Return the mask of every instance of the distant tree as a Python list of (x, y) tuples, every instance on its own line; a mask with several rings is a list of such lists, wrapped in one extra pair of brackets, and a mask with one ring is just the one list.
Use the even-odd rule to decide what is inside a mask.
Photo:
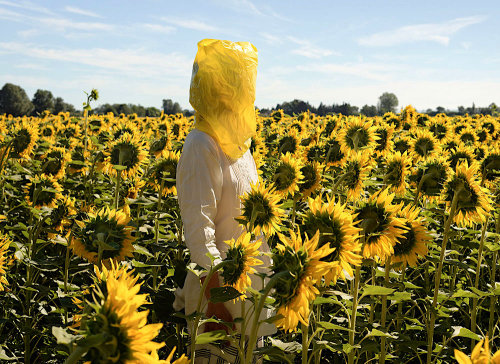
[(447, 110), (443, 107), (439, 106), (437, 107), (436, 108), (436, 112), (437, 114), (441, 113), (445, 113), (446, 111)]
[(57, 97), (54, 101), (54, 108), (53, 113), (56, 114), (60, 112), (67, 112), (74, 113), (75, 111), (75, 109), (73, 105), (65, 102), (64, 101), (61, 97)]
[(378, 106), (378, 110), (380, 114), (383, 114), (387, 112), (395, 112), (399, 102), (395, 94), (394, 93), (384, 92), (379, 98)]
[(366, 104), (361, 108), (360, 113), (361, 114), (370, 117), (372, 117), (377, 116), (378, 110), (377, 112), (377, 107), (374, 105), (368, 105)]
[(33, 97), (32, 101), (34, 108), (33, 113), (34, 115), (41, 114), (43, 111), (48, 110), (52, 112), (54, 111), (54, 98), (51, 92), (47, 90), (38, 89), (35, 93)]
[(458, 114), (460, 115), (464, 115), (466, 111), (464, 106), (458, 106)]
[(148, 107), (147, 109), (146, 107), (145, 113), (146, 115), (144, 116), (153, 117), (159, 117), (161, 115), (161, 111), (158, 109), (154, 107)]
[(162, 102), (162, 108), (165, 114), (173, 114), (182, 113), (182, 109), (177, 101), (175, 103), (170, 99), (164, 99)]
[(353, 106), (348, 103), (343, 102), (345, 103), (342, 104), (333, 106), (333, 111), (336, 113), (340, 113), (344, 115), (355, 115), (359, 113), (359, 109), (357, 106)]
[(116, 104), (114, 105), (116, 108), (117, 114), (121, 114), (122, 113), (125, 115), (129, 115), (133, 113), (132, 109), (131, 108), (128, 104)]
[(11, 114), (14, 116), (21, 116), (31, 114), (33, 109), (33, 105), (27, 95), (25, 91), (20, 86), (9, 83), (6, 83), (0, 91), (0, 114)]

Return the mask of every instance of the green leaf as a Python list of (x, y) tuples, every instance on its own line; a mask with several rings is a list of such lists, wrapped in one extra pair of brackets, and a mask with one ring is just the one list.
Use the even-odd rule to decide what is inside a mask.
[(7, 355), (3, 349), (3, 348), (0, 347), (0, 360), (4, 360), (13, 361), (18, 359), (15, 357), (11, 357), (7, 356)]
[(372, 329), (372, 330), (368, 335), (367, 333), (366, 337), (374, 337), (372, 336), (381, 337), (385, 337), (395, 339), (397, 339), (397, 336), (393, 335), (390, 334), (376, 329)]
[(478, 298), (478, 295), (470, 291), (459, 289), (459, 290), (455, 292), (452, 296), (452, 298), (457, 298), (461, 297), (470, 298)]
[(352, 346), (349, 344), (347, 343), (342, 345), (342, 349), (344, 353), (349, 354), (352, 350), (361, 348), (361, 346), (359, 344)]
[(336, 302), (338, 302), (337, 301), (331, 298), (327, 297), (320, 297), (322, 296), (318, 297), (313, 301), (313, 305), (318, 305), (325, 304), (329, 303), (332, 304)]
[(127, 166), (119, 165), (113, 165), (113, 169), (117, 170), (118, 171), (122, 171), (127, 169), (128, 168)]
[(227, 336), (224, 330), (217, 330), (215, 331), (208, 332), (200, 334), (196, 337), (195, 344), (200, 345), (207, 344), (215, 341), (227, 339)]
[(58, 344), (70, 345), (77, 337), (77, 336), (69, 334), (64, 328), (60, 327), (53, 326), (52, 329), (52, 334), (56, 339)]
[(367, 285), (364, 289), (362, 295), (362, 296), (375, 295), (387, 295), (391, 294), (396, 291), (395, 290), (390, 288), (380, 286)]
[(339, 330), (350, 331), (350, 329), (328, 322), (324, 321), (319, 321), (321, 322), (317, 322), (317, 325), (322, 328), (326, 330)]
[(478, 335), (474, 333), (468, 329), (463, 327), (457, 326), (452, 326), (452, 327), (454, 330), (452, 337), (463, 337), (473, 339), (479, 341), (483, 339)]
[(144, 247), (140, 245), (136, 244), (133, 245), (134, 249), (134, 252), (136, 252), (140, 254), (145, 255), (149, 257), (153, 257), (153, 255)]
[(219, 303), (224, 302), (235, 299), (242, 295), (239, 291), (232, 287), (228, 286), (223, 286), (225, 287), (218, 287), (210, 289), (210, 301), (214, 303)]
[(412, 299), (412, 294), (409, 292), (394, 292), (393, 294), (388, 296), (388, 299), (392, 301), (400, 302), (404, 301), (408, 301)]

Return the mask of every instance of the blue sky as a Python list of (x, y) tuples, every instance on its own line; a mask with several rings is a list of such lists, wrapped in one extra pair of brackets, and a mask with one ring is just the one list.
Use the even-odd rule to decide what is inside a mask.
[(183, 108), (190, 108), (188, 97), (192, 64), (199, 39), (210, 38), (252, 42), (259, 51), (259, 58), (256, 105), (262, 108), (298, 98), (317, 106), (322, 101), (326, 104), (348, 102), (354, 105), (375, 104), (383, 92), (395, 92), (402, 107), (411, 103), (419, 110), (441, 106), (454, 110), (460, 105), (488, 106), (492, 101), (500, 105), (500, 46), (499, 9), (495, 1), (405, 1), (401, 0), (357, 1), (214, 0), (194, 1), (127, 0), (97, 1), (44, 1), (0, 0), (0, 88), (6, 81), (22, 86), (31, 98), (37, 89), (47, 89), (80, 108), (85, 96), (83, 92), (95, 87), (101, 92), (98, 103), (130, 103), (160, 107), (162, 99), (169, 98), (179, 102)]

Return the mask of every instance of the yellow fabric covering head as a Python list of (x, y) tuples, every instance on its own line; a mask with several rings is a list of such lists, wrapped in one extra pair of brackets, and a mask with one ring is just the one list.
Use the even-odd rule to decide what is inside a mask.
[(198, 51), (194, 61), (190, 89), (190, 103), (195, 111), (195, 128), (205, 132), (214, 138), (226, 155), (233, 159), (239, 158), (246, 152), (250, 145), (250, 139), (256, 132), (256, 118), (254, 106), (255, 96), (255, 87), (258, 61), (257, 56), (257, 50), (250, 42), (232, 42), (224, 40), (204, 39), (198, 43)]

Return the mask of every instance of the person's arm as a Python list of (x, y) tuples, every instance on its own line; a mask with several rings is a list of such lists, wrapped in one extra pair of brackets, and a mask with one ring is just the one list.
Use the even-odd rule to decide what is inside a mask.
[[(217, 206), (221, 196), (223, 177), (216, 147), (211, 141), (198, 136), (185, 143), (184, 148), (177, 170), (176, 180), (178, 198), (184, 229), (185, 242), (191, 253), (191, 261), (208, 270), (212, 264), (208, 254), (215, 258), (214, 265), (221, 261), (221, 255), (215, 244), (215, 225), (214, 221), (217, 213)], [(223, 303), (215, 304), (208, 301), (207, 317), (215, 316), (224, 321), (232, 321), (232, 317)], [(209, 300), (211, 288), (219, 287), (219, 275), (214, 273), (204, 294)], [(205, 331), (223, 329), (227, 331), (225, 326), (212, 323), (205, 324)]]

